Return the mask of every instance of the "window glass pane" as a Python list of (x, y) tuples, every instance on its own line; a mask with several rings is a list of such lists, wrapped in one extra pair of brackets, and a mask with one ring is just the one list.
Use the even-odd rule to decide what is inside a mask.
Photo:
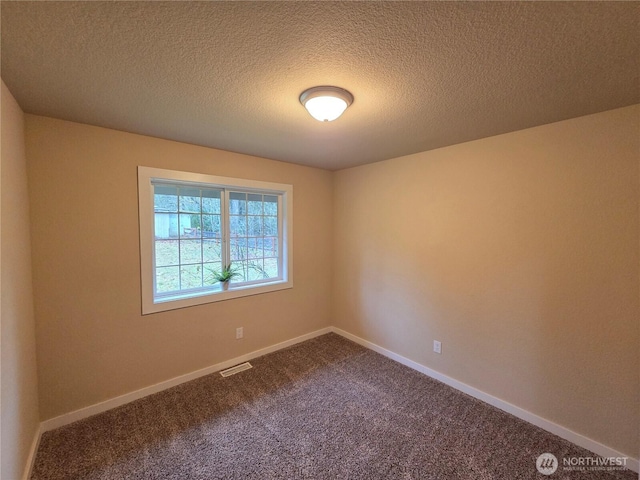
[(278, 239), (273, 237), (266, 237), (263, 239), (264, 257), (278, 257)]
[(247, 238), (247, 247), (248, 259), (262, 258), (263, 254), (262, 245), (262, 238)]
[(264, 261), (264, 269), (269, 279), (270, 278), (274, 278), (279, 276), (278, 271), (278, 259), (276, 258), (265, 258)]
[(180, 212), (201, 213), (200, 193), (200, 189), (196, 188), (185, 187), (181, 187), (179, 190), (179, 206)]
[(179, 255), (178, 242), (174, 240), (167, 240), (165, 241), (155, 241), (155, 258), (157, 267), (173, 265), (179, 265)]
[(276, 196), (264, 195), (264, 215), (278, 215), (278, 197)]
[(230, 192), (230, 198), (229, 213), (235, 215), (246, 215), (246, 199), (247, 195), (244, 193)]
[(201, 214), (191, 214), (191, 232), (189, 236), (194, 237), (202, 237), (202, 224), (203, 222)]
[(229, 219), (230, 227), (230, 237), (241, 236), (246, 236), (246, 217), (244, 216), (230, 215)]
[(180, 240), (180, 264), (198, 263), (202, 263), (202, 240)]
[(238, 261), (242, 260), (247, 259), (248, 255), (247, 248), (247, 238), (233, 238), (230, 242), (231, 261)]
[(248, 228), (248, 232), (247, 232), (249, 236), (262, 236), (262, 218), (264, 217), (258, 216), (248, 216), (247, 218)]
[(244, 261), (236, 261), (233, 263), (238, 269), (239, 277), (238, 277), (233, 281), (237, 282), (243, 282), (248, 280), (248, 263), (245, 259)]
[(181, 289), (197, 288), (202, 286), (202, 265), (184, 265), (180, 267), (180, 271)]
[(262, 194), (248, 194), (248, 215), (262, 215)]
[(154, 233), (156, 239), (169, 239), (178, 237), (178, 213), (154, 213)]
[(202, 215), (202, 222), (201, 226), (202, 232), (202, 237), (207, 238), (221, 238), (221, 224), (220, 215)]
[(278, 236), (278, 226), (277, 217), (264, 217), (264, 236)]
[(208, 262), (221, 261), (221, 241), (216, 239), (203, 239), (203, 262)]
[(205, 263), (203, 266), (203, 286), (214, 286), (220, 284), (214, 277), (214, 272), (220, 272), (222, 268), (221, 262), (216, 262), (212, 263)]
[(196, 238), (201, 236), (201, 231), (200, 226), (201, 222), (201, 218), (199, 214), (185, 214), (183, 213), (179, 215), (179, 232), (181, 238)]
[(221, 192), (218, 190), (202, 190), (202, 213), (211, 213), (220, 214), (221, 202)]
[(176, 267), (162, 267), (156, 268), (156, 289), (157, 293), (164, 293), (178, 290), (180, 289), (179, 278), (179, 267), (175, 266)]
[(154, 185), (154, 212), (177, 212), (178, 199), (177, 195), (178, 191), (177, 187), (157, 185)]
[(266, 272), (264, 271), (262, 258), (258, 260), (250, 260), (248, 263), (248, 280), (258, 280), (263, 279), (267, 277)]

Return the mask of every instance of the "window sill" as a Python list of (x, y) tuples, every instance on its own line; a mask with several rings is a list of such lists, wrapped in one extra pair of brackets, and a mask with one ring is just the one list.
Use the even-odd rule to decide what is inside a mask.
[(142, 314), (145, 315), (193, 306), (222, 301), (242, 297), (272, 292), (292, 288), (294, 283), (290, 281), (280, 280), (258, 285), (250, 285), (230, 286), (228, 290), (215, 290), (210, 293), (202, 294), (202, 292), (188, 296), (183, 295), (168, 297), (157, 299), (154, 303), (142, 305)]

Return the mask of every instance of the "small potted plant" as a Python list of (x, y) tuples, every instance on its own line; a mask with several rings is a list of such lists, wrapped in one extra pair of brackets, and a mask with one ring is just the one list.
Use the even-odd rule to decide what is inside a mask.
[(231, 263), (223, 267), (222, 271), (213, 271), (212, 275), (215, 280), (221, 283), (222, 289), (224, 291), (228, 290), (229, 286), (229, 281), (240, 276), (241, 275), (237, 267), (233, 266)]

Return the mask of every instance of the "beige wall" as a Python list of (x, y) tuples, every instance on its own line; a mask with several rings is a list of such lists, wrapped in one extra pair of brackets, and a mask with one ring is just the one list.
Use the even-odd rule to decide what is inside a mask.
[(1, 108), (0, 200), (1, 220), (0, 230), (1, 286), (0, 302), (1, 384), (0, 408), (1, 414), (0, 448), (1, 462), (0, 477), (7, 480), (22, 478), (25, 469), (30, 448), (35, 437), (39, 422), (34, 315), (33, 306), (29, 220), (29, 205), (25, 151), (24, 114), (2, 81), (0, 98)]
[[(639, 202), (640, 106), (634, 106), (337, 172), (334, 185), (334, 325), (631, 456), (638, 454), (639, 348)], [(442, 341), (442, 355), (432, 353), (433, 339)]]
[[(332, 179), (331, 172), (227, 152), (37, 116), (26, 115), (26, 131), (32, 218), (35, 307), (37, 326), (41, 416), (43, 420), (160, 382), (330, 325), (332, 200)], [(137, 185), (137, 165), (294, 184), (294, 288), (281, 291), (144, 316), (141, 315)], [(235, 327), (244, 326), (244, 340), (235, 341)]]

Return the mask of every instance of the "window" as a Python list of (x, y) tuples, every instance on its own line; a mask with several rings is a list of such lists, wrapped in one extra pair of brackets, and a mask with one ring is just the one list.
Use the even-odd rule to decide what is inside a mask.
[[(286, 185), (142, 167), (138, 167), (141, 266), (142, 290), (142, 313), (145, 314), (244, 296), (268, 292), (292, 287), (292, 185)], [(215, 278), (215, 274), (230, 264), (237, 273), (226, 290)]]

